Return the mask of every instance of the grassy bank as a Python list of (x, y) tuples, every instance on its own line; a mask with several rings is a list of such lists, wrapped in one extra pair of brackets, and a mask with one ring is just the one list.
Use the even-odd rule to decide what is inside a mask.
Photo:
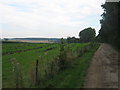
[(89, 66), (91, 60), (93, 56), (97, 49), (98, 49), (99, 45), (98, 45), (94, 47), (89, 51), (84, 54), (80, 57), (76, 58), (73, 62), (69, 67), (70, 68), (65, 69), (64, 71), (60, 72), (53, 78), (48, 81), (46, 81), (43, 83), (42, 83), (40, 87), (44, 88), (48, 87), (47, 88), (53, 87), (51, 88), (81, 88), (83, 87), (85, 78), (86, 72)]

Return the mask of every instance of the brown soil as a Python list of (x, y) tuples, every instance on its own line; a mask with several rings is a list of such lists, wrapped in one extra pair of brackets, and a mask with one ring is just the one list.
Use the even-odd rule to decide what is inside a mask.
[(120, 56), (118, 52), (113, 49), (110, 45), (106, 44), (101, 44), (101, 45), (94, 55), (89, 68), (88, 69), (85, 82), (84, 88), (120, 88), (120, 83), (118, 83), (118, 72), (120, 71), (118, 71), (120, 68), (119, 69), (118, 64), (119, 66), (118, 61), (120, 62), (120, 57), (118, 56)]

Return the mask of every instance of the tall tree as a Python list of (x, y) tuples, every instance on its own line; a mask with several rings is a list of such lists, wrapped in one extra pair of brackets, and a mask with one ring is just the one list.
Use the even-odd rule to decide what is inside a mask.
[(79, 33), (80, 41), (81, 42), (88, 42), (92, 41), (95, 37), (96, 33), (95, 34), (95, 29), (94, 29), (90, 27), (88, 28), (87, 28), (83, 30)]
[(101, 29), (100, 29), (98, 37), (99, 37), (102, 42), (106, 42), (114, 45), (118, 47), (119, 47), (120, 39), (120, 35), (119, 37), (120, 32), (119, 28), (120, 30), (118, 23), (120, 16), (120, 3), (116, 2), (106, 2), (105, 4), (101, 5), (104, 10), (104, 13), (100, 16), (102, 16), (102, 19), (100, 21), (101, 25)]

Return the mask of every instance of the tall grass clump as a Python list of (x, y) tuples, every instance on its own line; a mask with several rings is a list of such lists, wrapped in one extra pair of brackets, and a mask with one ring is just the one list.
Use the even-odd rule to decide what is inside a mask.
[(65, 69), (66, 57), (65, 44), (63, 37), (61, 40), (60, 47), (60, 53), (58, 57), (59, 57), (58, 60), (59, 71), (64, 70)]
[(21, 70), (20, 65), (19, 61), (18, 63), (17, 61), (14, 57), (13, 59), (11, 59), (12, 66), (12, 70), (14, 74), (14, 78), (16, 86), (16, 88), (23, 88), (23, 79)]

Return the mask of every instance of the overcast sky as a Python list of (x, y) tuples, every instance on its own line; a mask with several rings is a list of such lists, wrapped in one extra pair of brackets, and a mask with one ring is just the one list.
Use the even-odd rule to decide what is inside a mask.
[(98, 35), (99, 28), (100, 30), (100, 25), (99, 21), (101, 18), (101, 16), (100, 16), (103, 12), (102, 7), (101, 9), (101, 4), (105, 2), (104, 0), (0, 0), (0, 34), (2, 31), (2, 37), (63, 37), (65, 38), (69, 36), (73, 36), (78, 37), (79, 32), (85, 28), (90, 27), (95, 28)]

